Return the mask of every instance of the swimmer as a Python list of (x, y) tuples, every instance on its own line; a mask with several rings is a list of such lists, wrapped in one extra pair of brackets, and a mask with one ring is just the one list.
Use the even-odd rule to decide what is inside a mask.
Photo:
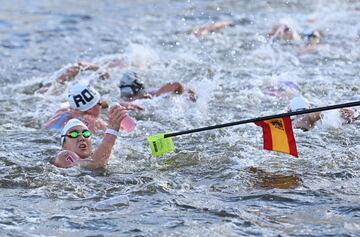
[(109, 121), (109, 125), (105, 131), (103, 140), (95, 151), (93, 153), (91, 139), (92, 134), (84, 123), (77, 119), (70, 119), (65, 125), (61, 133), (61, 143), (62, 149), (56, 156), (52, 163), (56, 166), (62, 168), (67, 168), (79, 165), (80, 166), (94, 169), (104, 167), (107, 165), (109, 159), (119, 131), (121, 122), (126, 116), (126, 109), (119, 105), (111, 108), (108, 115)]
[(227, 27), (234, 27), (235, 25), (235, 23), (231, 21), (219, 21), (212, 24), (207, 25), (199, 27), (194, 27), (191, 31), (191, 33), (198, 37), (201, 37), (209, 34), (215, 32), (219, 31)]
[[(302, 129), (303, 131), (307, 131), (313, 128), (318, 121), (321, 121), (323, 114), (320, 112), (315, 112), (313, 113), (312, 113), (301, 115), (296, 116), (294, 120), (293, 119), (294, 128)], [(288, 107), (288, 111), (290, 112), (295, 111), (299, 111), (308, 109), (313, 108), (313, 106), (306, 98), (299, 96), (292, 98)], [(345, 124), (354, 122), (358, 117), (359, 116), (356, 110), (352, 108), (341, 108), (343, 109), (339, 109), (340, 117), (341, 115), (342, 124)]]
[(167, 83), (158, 89), (149, 92), (145, 90), (144, 82), (140, 81), (139, 77), (137, 73), (132, 71), (129, 71), (124, 74), (121, 80), (120, 85), (121, 97), (126, 100), (131, 101), (139, 99), (148, 99), (166, 94), (170, 94), (177, 95), (186, 93), (191, 101), (195, 102), (197, 98), (196, 93), (192, 90), (188, 88), (185, 88), (185, 86), (178, 82)]
[[(194, 91), (190, 89), (185, 88), (180, 82), (176, 82), (168, 83), (164, 85), (157, 90), (149, 92), (145, 92), (143, 83), (138, 79), (138, 74), (131, 71), (124, 73), (120, 83), (120, 88), (123, 96), (122, 97), (129, 101), (140, 99), (147, 99), (159, 96), (165, 94), (182, 94), (185, 92), (189, 94), (189, 99), (194, 102), (196, 101), (197, 97)], [(76, 65), (69, 68), (64, 73), (57, 77), (56, 81), (61, 84), (65, 84), (66, 81), (74, 80), (75, 77), (82, 71), (86, 71), (88, 70), (95, 71), (99, 70), (100, 66), (95, 64), (85, 62), (81, 62)], [(113, 60), (107, 63), (107, 68), (124, 68), (127, 66), (120, 60)], [(53, 84), (49, 82), (50, 83), (44, 83), (42, 87), (36, 93), (44, 93), (48, 91)], [(139, 106), (126, 102), (122, 102), (121, 104), (126, 107), (131, 109), (133, 108), (143, 110)], [(99, 79), (104, 80), (110, 79), (110, 74), (107, 72), (100, 72), (99, 75)]]
[(320, 48), (320, 41), (323, 36), (324, 35), (320, 32), (316, 30), (309, 32), (309, 34), (304, 34), (304, 39), (306, 42), (306, 46), (300, 49), (299, 48), (298, 54), (302, 54), (313, 53), (317, 52)]
[[(78, 75), (82, 72), (87, 71), (98, 71), (99, 77), (99, 79), (104, 80), (110, 78), (109, 73), (105, 72), (100, 72), (99, 68), (101, 67), (98, 65), (83, 61), (82, 61), (80, 62), (79, 62), (74, 65), (72, 65), (65, 69), (56, 77), (55, 82), (61, 85), (63, 85), (68, 81), (72, 81)], [(53, 82), (47, 81), (41, 83), (40, 88), (35, 92), (38, 93), (43, 94), (47, 92), (53, 85)]]
[[(48, 129), (62, 129), (65, 125), (70, 119), (76, 118), (82, 121), (88, 127), (90, 131), (94, 133), (100, 130), (105, 130), (107, 126), (105, 121), (100, 118), (100, 113), (102, 108), (109, 107), (106, 101), (101, 99), (100, 95), (94, 88), (80, 84), (72, 86), (69, 90), (68, 95), (68, 99), (69, 107), (58, 110), (52, 118), (46, 123), (45, 123), (44, 127)], [(127, 110), (131, 110), (138, 111), (143, 109), (143, 108), (133, 103), (128, 102), (124, 102), (119, 104)]]
[(284, 23), (280, 23), (273, 26), (271, 32), (267, 33), (267, 36), (270, 38), (281, 40), (292, 41), (296, 41), (301, 39), (300, 35), (299, 34), (295, 29), (294, 27), (289, 24)]

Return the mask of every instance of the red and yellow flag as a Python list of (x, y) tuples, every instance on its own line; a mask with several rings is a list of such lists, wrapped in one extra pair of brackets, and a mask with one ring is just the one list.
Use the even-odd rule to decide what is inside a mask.
[(255, 124), (262, 127), (263, 131), (264, 149), (268, 150), (272, 150), (284, 153), (294, 155), (292, 156), (298, 157), (296, 143), (293, 132), (292, 125), (290, 117), (282, 117), (284, 118), (279, 118), (268, 120), (257, 122)]

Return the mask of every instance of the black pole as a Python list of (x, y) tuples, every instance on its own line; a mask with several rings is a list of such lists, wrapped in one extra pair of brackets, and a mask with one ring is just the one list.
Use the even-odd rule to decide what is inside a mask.
[(173, 137), (181, 135), (193, 133), (210, 130), (221, 128), (238, 125), (243, 124), (250, 123), (272, 119), (298, 115), (324, 111), (348, 107), (360, 106), (360, 101), (355, 101), (357, 102), (352, 102), (334, 105), (322, 107), (314, 108), (306, 110), (297, 111), (278, 114), (274, 115), (266, 116), (239, 121), (222, 124), (216, 125), (200, 128), (183, 131), (172, 133), (168, 133), (164, 135), (164, 138), (171, 137)]

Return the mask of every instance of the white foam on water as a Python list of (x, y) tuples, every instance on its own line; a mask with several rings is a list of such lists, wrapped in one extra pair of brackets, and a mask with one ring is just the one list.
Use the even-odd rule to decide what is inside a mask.
[(150, 65), (155, 63), (159, 61), (159, 57), (157, 53), (152, 49), (151, 48), (144, 45), (132, 44), (129, 47), (129, 52), (128, 52), (130, 64), (135, 67), (138, 68), (143, 69), (147, 69)]
[(337, 110), (332, 110), (323, 112), (322, 111), (321, 126), (325, 128), (336, 129), (340, 128), (342, 126), (343, 120), (340, 115), (340, 112)]
[[(122, 235), (180, 235), (227, 234), (236, 236), (254, 234), (265, 235), (292, 235), (301, 233), (305, 235), (350, 234), (358, 227), (351, 221), (356, 210), (357, 202), (359, 169), (357, 160), (359, 153), (357, 123), (342, 125), (337, 111), (325, 112), (322, 122), (309, 132), (294, 130), (300, 156), (297, 160), (284, 154), (263, 150), (262, 129), (254, 124), (247, 124), (174, 138), (175, 152), (160, 159), (151, 157), (146, 137), (155, 133), (178, 131), (277, 113), (289, 104), (287, 98), (269, 97), (263, 93), (262, 87), (275, 86), (280, 82), (289, 80), (300, 84), (302, 95), (315, 103), (315, 107), (349, 101), (358, 98), (359, 13), (352, 9), (358, 4), (354, 1), (255, 1), (250, 4), (239, 1), (190, 1), (183, 3), (163, 4), (157, 1), (137, 5), (137, 1), (126, 1), (108, 6), (100, 1), (89, 4), (79, 1), (80, 8), (73, 9), (75, 13), (91, 11), (87, 21), (81, 22), (76, 14), (52, 14), (48, 7), (43, 7), (48, 14), (38, 14), (39, 0), (34, 10), (13, 18), (15, 30), (29, 31), (28, 23), (25, 28), (21, 21), (30, 22), (38, 29), (37, 19), (49, 23), (50, 28), (30, 33), (28, 40), (32, 49), (6, 49), (4, 62), (10, 64), (0, 73), (12, 73), (12, 64), (20, 51), (29, 60), (18, 60), (20, 71), (24, 74), (39, 65), (44, 75), (53, 58), (46, 55), (56, 51), (50, 41), (41, 35), (62, 35), (64, 40), (55, 40), (61, 50), (56, 63), (60, 69), (49, 69), (46, 76), (24, 79), (18, 84), (10, 84), (1, 89), (1, 109), (2, 155), (3, 201), (14, 207), (5, 212), (19, 212), (10, 217), (16, 229), (30, 231), (34, 216), (49, 222), (46, 226), (36, 225), (36, 234), (64, 235), (78, 231), (85, 235), (105, 235), (117, 228)], [(178, 81), (197, 92), (197, 103), (190, 102), (186, 95), (162, 96), (149, 100), (134, 101), (146, 108), (136, 115), (137, 127), (131, 134), (120, 132), (108, 169), (84, 174), (82, 169), (75, 168), (64, 171), (51, 166), (47, 160), (59, 150), (57, 132), (42, 130), (39, 125), (44, 122), (58, 109), (66, 105), (66, 90), (74, 83), (91, 83), (102, 95), (119, 98), (118, 83), (126, 70), (137, 70), (148, 89), (156, 89), (168, 82)], [(306, 42), (286, 42), (267, 39), (265, 35), (281, 19), (290, 19), (299, 31), (314, 29), (322, 31), (324, 36), (319, 52), (298, 56), (297, 52)], [(77, 62), (75, 58), (100, 64), (101, 70), (108, 70), (112, 79), (107, 81), (99, 81), (98, 72), (84, 71), (75, 80), (61, 85), (57, 84), (46, 93), (33, 95), (31, 91), (42, 81), (52, 81), (71, 64)], [(274, 188), (268, 189), (255, 186), (249, 166), (280, 174), (295, 173), (301, 180), (299, 186), (282, 190)], [(250, 21), (198, 38), (185, 32), (190, 26), (224, 19), (240, 18), (239, 14)], [(317, 220), (325, 219), (329, 224), (324, 227), (306, 221), (315, 205)], [(123, 60), (126, 68), (108, 68), (111, 60)], [(37, 59), (34, 53), (44, 48), (43, 61)], [(20, 6), (13, 6), (1, 16), (7, 17)], [(40, 185), (36, 199), (31, 198), (35, 185)], [(59, 218), (63, 224), (61, 233), (57, 233)], [(15, 47), (23, 44), (16, 41), (20, 36), (14, 33)], [(29, 194), (25, 200), (16, 199), (24, 193)], [(127, 216), (115, 223), (114, 216)], [(295, 219), (292, 215), (299, 209), (303, 210)], [(66, 31), (71, 24), (77, 33)], [(98, 144), (102, 137), (97, 135), (93, 143)], [(52, 219), (51, 212), (63, 214)], [(119, 14), (124, 7), (130, 6), (124, 14)], [(103, 9), (107, 10), (106, 18), (101, 16)], [(5, 45), (10, 43), (2, 39), (0, 47)], [(34, 23), (28, 18), (36, 15)], [(29, 201), (35, 204), (27, 208)], [(235, 9), (244, 9), (241, 14)], [(145, 17), (136, 17), (143, 12)], [(81, 43), (85, 36), (87, 43)], [(222, 225), (224, 218), (229, 221)]]

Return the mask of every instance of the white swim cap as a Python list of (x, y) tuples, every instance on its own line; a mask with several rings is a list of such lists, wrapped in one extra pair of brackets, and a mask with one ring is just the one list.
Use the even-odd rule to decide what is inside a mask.
[(289, 110), (295, 112), (293, 111), (298, 111), (308, 109), (310, 108), (310, 104), (308, 100), (306, 98), (299, 96), (298, 96), (291, 99), (289, 107)]
[(68, 97), (68, 101), (70, 105), (71, 108), (84, 112), (92, 108), (99, 102), (101, 97), (99, 93), (93, 88), (89, 86), (87, 86), (80, 84), (79, 84), (72, 86), (69, 90)]
[(62, 128), (61, 137), (61, 145), (63, 145), (64, 141), (64, 137), (62, 136), (66, 135), (69, 130), (73, 127), (78, 126), (82, 126), (87, 129), (89, 128), (83, 123), (83, 122), (78, 119), (70, 119), (65, 125), (63, 129)]

